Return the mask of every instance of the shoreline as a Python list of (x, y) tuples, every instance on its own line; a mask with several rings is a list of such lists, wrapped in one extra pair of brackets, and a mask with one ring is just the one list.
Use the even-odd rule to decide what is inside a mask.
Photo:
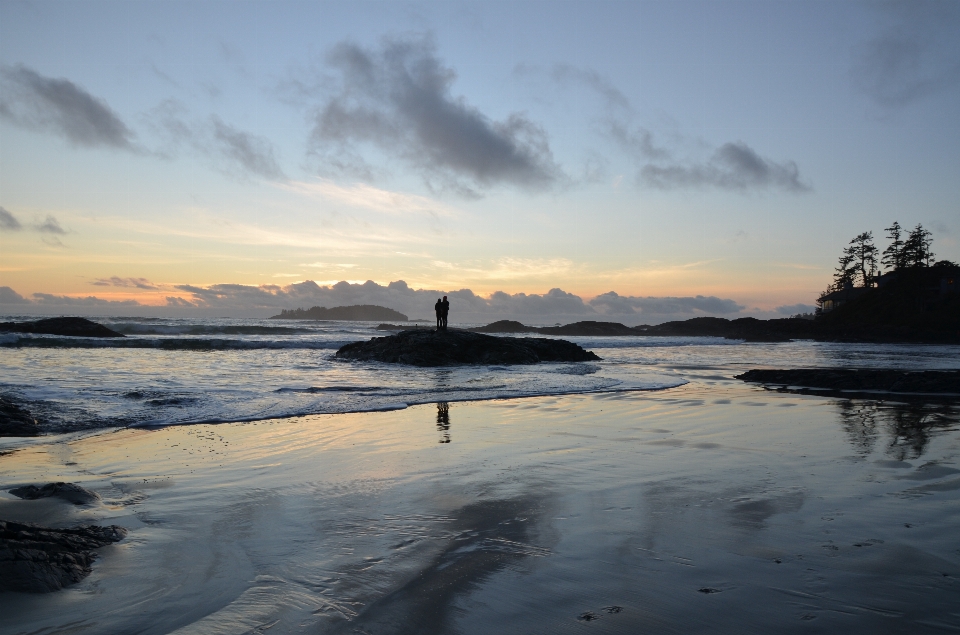
[[(46, 596), (0, 593), (0, 607), (17, 633), (75, 622), (92, 632), (149, 629), (158, 632), (236, 631), (274, 624), (279, 632), (309, 628), (332, 633), (364, 628), (387, 632), (470, 630), (494, 622), (510, 633), (574, 628), (590, 612), (599, 627), (628, 633), (657, 624), (668, 631), (737, 633), (749, 628), (790, 633), (817, 619), (820, 630), (897, 626), (932, 633), (920, 618), (948, 620), (960, 564), (949, 530), (960, 516), (960, 470), (951, 467), (960, 410), (954, 404), (900, 406), (866, 400), (774, 393), (702, 369), (685, 386), (653, 392), (599, 393), (454, 403), (443, 410), (426, 403), (397, 411), (319, 415), (242, 423), (133, 429), (32, 445), (0, 458), (0, 519), (125, 525), (128, 539), (102, 549), (89, 579)], [(11, 501), (9, 486), (59, 480), (74, 482), (101, 493), (103, 504), (78, 508), (55, 501)], [(808, 597), (801, 610), (779, 589)], [(853, 608), (846, 617), (833, 610), (837, 603)]]

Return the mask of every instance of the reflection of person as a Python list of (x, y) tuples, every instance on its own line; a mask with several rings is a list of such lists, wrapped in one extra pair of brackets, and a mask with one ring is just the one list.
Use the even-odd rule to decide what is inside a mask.
[(448, 316), (450, 305), (447, 296), (443, 296), (443, 299), (441, 303), (441, 317), (442, 327), (445, 331), (447, 329), (448, 321)]
[(443, 327), (443, 318), (442, 303), (439, 297), (435, 305), (437, 331)]
[(450, 433), (449, 404), (446, 402), (438, 402), (437, 405), (438, 409), (436, 421), (437, 423), (437, 430), (441, 433), (441, 437), (438, 443), (451, 443)]

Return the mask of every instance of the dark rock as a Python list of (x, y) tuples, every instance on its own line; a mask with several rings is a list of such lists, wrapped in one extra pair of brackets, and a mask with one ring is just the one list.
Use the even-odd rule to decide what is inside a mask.
[(519, 322), (511, 320), (501, 320), (484, 326), (470, 329), (470, 331), (484, 333), (515, 333), (538, 332), (539, 328), (526, 326)]
[(608, 336), (631, 335), (639, 335), (636, 330), (619, 323), (612, 322), (582, 321), (566, 325), (550, 327), (543, 327), (536, 329), (540, 333), (552, 335), (579, 336)]
[(58, 482), (45, 484), (41, 487), (30, 485), (12, 489), (8, 492), (24, 500), (34, 500), (49, 497), (55, 497), (63, 499), (76, 505), (89, 504), (100, 501), (101, 497), (97, 493), (72, 483)]
[(82, 337), (108, 338), (123, 337), (125, 336), (102, 325), (80, 317), (61, 317), (37, 320), (32, 322), (10, 322), (0, 323), (0, 332), (13, 332)]
[(0, 591), (13, 591), (39, 593), (54, 591), (80, 581), (90, 573), (92, 563), (96, 557), (94, 549), (122, 540), (127, 534), (127, 529), (117, 526), (82, 526), (70, 529), (52, 529), (30, 524), (0, 521)]
[(530, 338), (497, 337), (459, 330), (444, 331), (408, 330), (394, 335), (348, 344), (340, 348), (336, 354), (337, 359), (376, 361), (428, 367), (468, 364), (533, 364), (541, 362), (575, 362), (600, 360), (598, 356), (573, 343), (562, 340)]
[(713, 317), (698, 317), (682, 321), (667, 322), (659, 325), (646, 327), (637, 327), (633, 330), (638, 334), (652, 336), (707, 336), (758, 342), (780, 342), (792, 339), (813, 337), (813, 321), (799, 318), (763, 320), (748, 317), (731, 320)]
[(30, 412), (7, 399), (0, 397), (0, 437), (13, 437), (36, 436), (40, 433), (37, 420), (32, 416)]
[(765, 384), (851, 391), (888, 391), (902, 393), (948, 393), (960, 395), (960, 371), (910, 371), (875, 369), (810, 369), (764, 370), (754, 369), (737, 376), (740, 380)]

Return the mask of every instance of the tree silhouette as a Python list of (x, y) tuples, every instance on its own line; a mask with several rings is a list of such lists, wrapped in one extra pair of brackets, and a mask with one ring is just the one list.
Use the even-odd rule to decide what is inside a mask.
[(889, 271), (892, 271), (904, 267), (903, 256), (903, 251), (904, 243), (901, 238), (902, 234), (902, 228), (896, 220), (892, 225), (884, 230), (891, 241), (890, 245), (884, 250), (881, 262)]
[(839, 290), (847, 286), (853, 286), (856, 276), (856, 270), (854, 267), (855, 257), (852, 247), (848, 246), (843, 252), (840, 258), (834, 274), (833, 290)]
[(910, 233), (903, 246), (902, 252), (903, 266), (908, 267), (919, 267), (930, 266), (935, 256), (931, 249), (932, 245), (932, 233), (922, 227), (922, 224), (918, 224)]
[(851, 240), (848, 250), (850, 250), (854, 259), (855, 278), (854, 283), (859, 282), (860, 286), (867, 287), (873, 286), (877, 271), (877, 262), (876, 258), (878, 250), (873, 243), (872, 231), (868, 231), (860, 234)]
[(877, 273), (876, 248), (873, 243), (872, 232), (865, 232), (856, 236), (843, 251), (834, 274), (834, 282), (833, 287), (836, 291), (849, 285), (868, 287), (872, 286)]

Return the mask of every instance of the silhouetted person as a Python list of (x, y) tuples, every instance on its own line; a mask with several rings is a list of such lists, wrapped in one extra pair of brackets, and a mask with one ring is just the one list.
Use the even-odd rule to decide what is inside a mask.
[(447, 329), (449, 308), (450, 308), (450, 304), (447, 298), (447, 296), (443, 296), (443, 299), (441, 303), (441, 319), (443, 331)]
[(443, 305), (441, 299), (438, 299), (435, 305), (437, 331), (444, 327), (443, 316)]

